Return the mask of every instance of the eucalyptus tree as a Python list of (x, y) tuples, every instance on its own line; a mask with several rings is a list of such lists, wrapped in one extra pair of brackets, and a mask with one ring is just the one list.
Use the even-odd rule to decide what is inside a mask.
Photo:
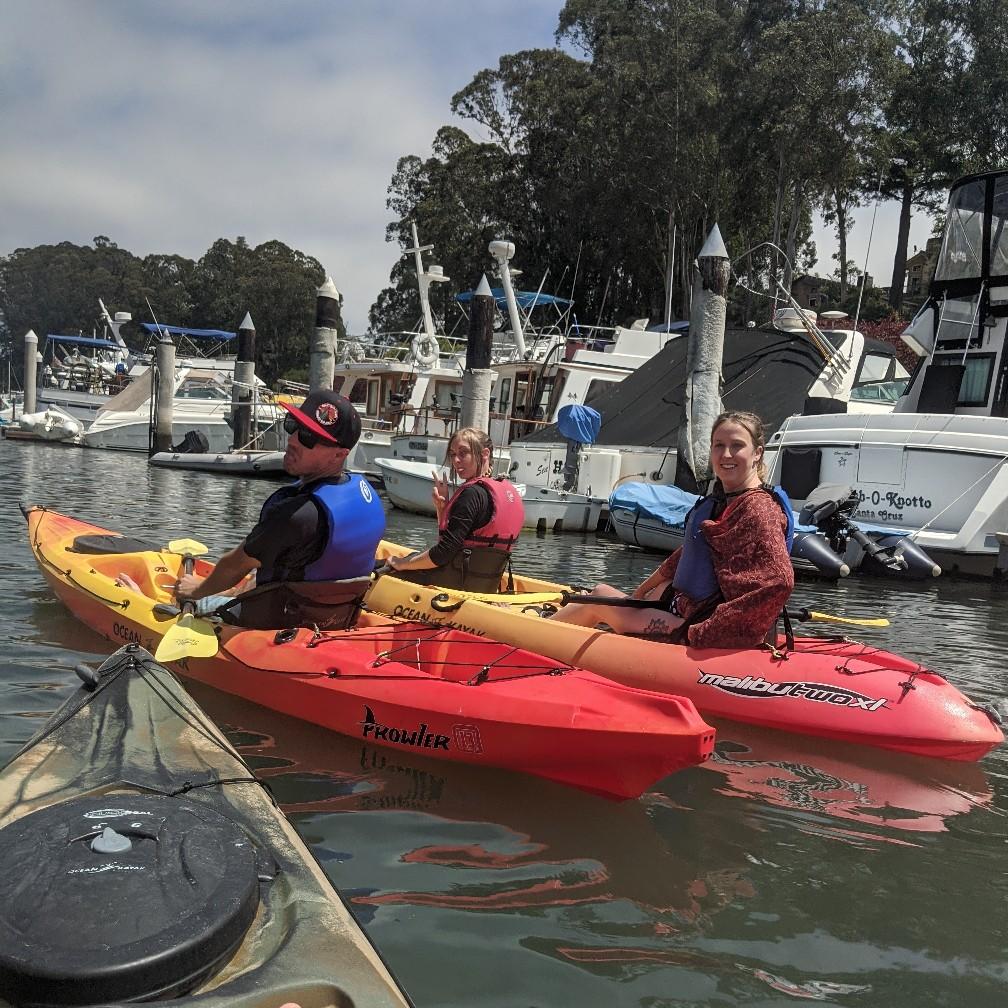
[[(935, 213), (940, 207), (948, 183), (960, 173), (966, 161), (963, 141), (970, 99), (966, 92), (970, 51), (963, 16), (966, 5), (959, 0), (893, 0), (888, 21), (897, 61), (884, 111), (885, 121), (884, 135), (888, 168), (882, 179), (882, 195), (900, 201), (901, 209), (888, 303), (896, 312), (902, 308), (910, 224), (914, 207)], [(973, 114), (986, 115), (986, 110), (973, 110)], [(1001, 26), (991, 26), (990, 30), (1001, 31)]]

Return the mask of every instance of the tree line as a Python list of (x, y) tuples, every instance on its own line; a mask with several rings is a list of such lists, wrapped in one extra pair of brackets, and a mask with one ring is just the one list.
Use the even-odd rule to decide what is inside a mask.
[(303, 377), (307, 374), (308, 340), (314, 325), (316, 292), (326, 276), (319, 261), (276, 240), (251, 247), (242, 236), (233, 241), (220, 238), (196, 261), (172, 254), (154, 254), (139, 258), (104, 236), (97, 236), (90, 247), (67, 242), (19, 249), (0, 259), (0, 355), (11, 357), (16, 373), (21, 374), (23, 335), (32, 328), (43, 342), (47, 333), (76, 334), (99, 313), (98, 298), (103, 300), (110, 312), (129, 311), (135, 319), (120, 331), (128, 345), (141, 350), (147, 337), (137, 322), (141, 320), (200, 328), (236, 329), (249, 311), (256, 329), (257, 373), (269, 384), (281, 376)]
[[(887, 300), (868, 306), (874, 316), (901, 310), (910, 223), (914, 211), (940, 212), (949, 183), (962, 174), (1000, 167), (1008, 158), (1008, 89), (1004, 88), (1006, 0), (566, 0), (559, 14), (555, 48), (504, 55), (495, 68), (482, 70), (451, 99), (451, 111), (469, 127), (444, 126), (436, 132), (431, 157), (403, 156), (389, 187), (390, 239), (409, 249), (411, 220), (459, 288), (474, 285), (490, 264), (485, 247), (494, 237), (514, 240), (523, 285), (574, 298), (579, 322), (610, 324), (641, 316), (687, 318), (691, 263), (714, 221), (718, 223), (743, 285), (733, 294), (734, 321), (763, 320), (770, 314), (760, 295), (795, 271), (806, 271), (818, 258), (809, 238), (816, 212), (836, 230), (838, 306), (853, 308), (859, 271), (847, 257), (852, 211), (877, 199), (899, 201), (901, 212), (891, 277)], [(419, 317), (411, 260), (402, 259), (370, 312), (375, 330), (408, 327)], [(441, 315), (453, 314), (452, 291), (442, 284), (432, 293)], [(769, 240), (786, 258), (765, 247), (750, 257), (745, 252)]]
[[(521, 286), (571, 298), (582, 325), (688, 317), (690, 266), (711, 226), (717, 221), (741, 283), (729, 294), (733, 322), (764, 321), (770, 313), (766, 294), (818, 259), (810, 239), (815, 213), (821, 213), (837, 233), (836, 306), (854, 310), (858, 271), (847, 255), (852, 212), (878, 198), (899, 200), (901, 213), (887, 304), (875, 293), (862, 304), (862, 318), (901, 310), (910, 221), (914, 211), (940, 212), (947, 186), (959, 175), (998, 167), (1008, 161), (1008, 90), (1004, 86), (1008, 0), (566, 0), (559, 12), (554, 47), (506, 54), (453, 95), (449, 110), (467, 126), (444, 125), (435, 133), (430, 157), (401, 156), (388, 188), (388, 239), (409, 250), (413, 222), (452, 282), (431, 287), (432, 305), (449, 327), (461, 317), (453, 294), (474, 286), (491, 267), (486, 245), (497, 237), (515, 242)], [(71, 332), (96, 314), (98, 296), (113, 310), (142, 311), (148, 298), (162, 322), (230, 328), (250, 310), (257, 329), (259, 370), (267, 381), (304, 374), (321, 264), (277, 240), (256, 246), (220, 238), (197, 262), (168, 253), (137, 257), (100, 235), (89, 248), (65, 243), (20, 250), (0, 259), (0, 347), (19, 361), (23, 332)], [(374, 332), (413, 329), (420, 317), (412, 255), (401, 257), (368, 314)]]

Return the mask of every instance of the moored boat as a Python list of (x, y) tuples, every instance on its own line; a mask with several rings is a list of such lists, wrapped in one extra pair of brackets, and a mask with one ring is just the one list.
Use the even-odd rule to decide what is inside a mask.
[[(921, 755), (975, 761), (1004, 740), (998, 713), (975, 704), (942, 676), (912, 660), (846, 638), (798, 637), (760, 648), (699, 649), (542, 619), (530, 606), (560, 598), (565, 586), (514, 574), (512, 605), (507, 594), (483, 597), (405, 582), (388, 575), (378, 578), (365, 599), (369, 608), (404, 618), (429, 620), (448, 626), (460, 626), (493, 639), (529, 647), (560, 661), (572, 662), (617, 682), (689, 697), (703, 715)], [(387, 542), (380, 545), (379, 555), (406, 554), (405, 548)]]
[(78, 1005), (170, 999), (173, 1006), (276, 1008), (288, 1000), (304, 1005), (346, 1004), (406, 1008), (408, 1000), (299, 836), (223, 735), (165, 668), (135, 644), (118, 651), (97, 670), (80, 668), (83, 683), (0, 774), (0, 999), (17, 1004)]
[(188, 452), (157, 452), (150, 457), (149, 464), (158, 467), (210, 473), (214, 474), (284, 479), (288, 478), (283, 465), (284, 451), (247, 450), (241, 451), (214, 453)]
[[(671, 772), (703, 762), (712, 750), (714, 734), (689, 701), (617, 684), (577, 667), (459, 630), (364, 613), (353, 630), (322, 633), (312, 630), (258, 631), (220, 625), (218, 653), (207, 657), (186, 656), (175, 664), (186, 676), (345, 735), (400, 750), (417, 750), (436, 758), (534, 774), (617, 798), (635, 797)], [(155, 607), (172, 602), (168, 589), (175, 581), (182, 557), (43, 508), (28, 510), (30, 545), (49, 584), (74, 615), (111, 641), (140, 643), (151, 651), (176, 620)], [(127, 574), (143, 593), (116, 584), (119, 573)], [(212, 566), (197, 560), (197, 573), (208, 574)]]

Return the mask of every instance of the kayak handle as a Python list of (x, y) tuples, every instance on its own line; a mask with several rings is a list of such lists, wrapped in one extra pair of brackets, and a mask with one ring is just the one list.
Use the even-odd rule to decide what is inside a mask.
[(449, 613), (457, 611), (461, 606), (465, 600), (460, 599), (453, 602), (451, 596), (447, 593), (440, 593), (432, 597), (430, 601), (431, 608), (440, 613)]

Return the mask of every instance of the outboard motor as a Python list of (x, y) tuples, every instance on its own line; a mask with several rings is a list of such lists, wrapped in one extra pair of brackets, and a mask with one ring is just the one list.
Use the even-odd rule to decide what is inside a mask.
[(171, 446), (171, 451), (176, 453), (191, 454), (204, 454), (208, 452), (209, 448), (209, 442), (207, 437), (202, 431), (196, 430), (189, 430), (185, 435), (182, 441), (177, 445)]
[(849, 485), (823, 483), (809, 494), (799, 516), (800, 524), (814, 524), (826, 537), (834, 551), (855, 561), (852, 566), (862, 568), (866, 571), (913, 579), (920, 579), (940, 575), (941, 569), (910, 537), (897, 533), (876, 532), (866, 533), (852, 523), (851, 518), (860, 503), (860, 495)]

